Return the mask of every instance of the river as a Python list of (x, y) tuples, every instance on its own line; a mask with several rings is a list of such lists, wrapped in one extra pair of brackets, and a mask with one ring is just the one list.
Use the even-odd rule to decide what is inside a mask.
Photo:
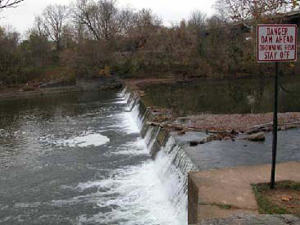
[(73, 224), (83, 224), (168, 225), (187, 224), (186, 199), (179, 204), (174, 204), (173, 200), (180, 182), (177, 175), (166, 171), (166, 165), (170, 160), (167, 155), (161, 154), (154, 160), (150, 159), (147, 143), (150, 141), (142, 139), (139, 133), (140, 129), (132, 112), (129, 111), (127, 102), (123, 93), (107, 92), (87, 92), (60, 95), (48, 97), (22, 99), (10, 101), (1, 101), (0, 108), (0, 224), (24, 224), (29, 225), (60, 224), (64, 225)]
[[(173, 109), (174, 113), (179, 116), (187, 116), (204, 113), (215, 114), (233, 114), (262, 113), (273, 112), (274, 96), (274, 79), (266, 77), (255, 77), (251, 78), (236, 79), (220, 80), (197, 80), (190, 82), (179, 82), (168, 84), (156, 84), (145, 87), (145, 94), (144, 101), (149, 105), (153, 105), (159, 108)], [(278, 108), (280, 112), (300, 112), (300, 89), (298, 88), (300, 84), (300, 76), (294, 76), (292, 77), (279, 77), (279, 103)]]

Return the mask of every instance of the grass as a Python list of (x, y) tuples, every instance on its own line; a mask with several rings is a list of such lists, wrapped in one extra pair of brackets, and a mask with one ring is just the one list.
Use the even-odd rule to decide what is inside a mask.
[[(300, 195), (300, 183), (289, 181), (284, 181), (276, 183), (276, 189), (270, 190), (269, 184), (253, 184), (252, 186), (257, 199), (258, 209), (260, 214), (295, 214), (299, 216), (299, 200), (295, 199), (290, 202), (285, 202), (278, 198), (278, 196), (281, 196), (288, 192), (288, 193), (292, 193), (299, 197)], [(290, 204), (295, 204), (291, 209)]]
[(297, 191), (300, 191), (300, 183), (298, 183), (290, 181), (287, 181), (283, 182), (278, 182), (276, 186), (279, 189), (289, 189)]
[(233, 208), (231, 205), (225, 204), (216, 204), (214, 205), (220, 208), (225, 210), (229, 210)]

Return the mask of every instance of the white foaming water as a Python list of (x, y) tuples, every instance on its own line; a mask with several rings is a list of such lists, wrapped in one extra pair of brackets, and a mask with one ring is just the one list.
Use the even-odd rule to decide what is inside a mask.
[[(144, 138), (144, 142), (145, 142), (147, 146), (151, 146), (151, 142), (153, 141), (152, 138), (153, 127), (150, 127), (147, 132)], [(148, 148), (151, 149), (151, 148), (152, 147)]]
[[(176, 146), (173, 138), (169, 138), (165, 146), (158, 153), (155, 160), (158, 166), (160, 180), (162, 181), (164, 185), (167, 190), (169, 201), (171, 201), (173, 206), (176, 210), (176, 215), (177, 213), (179, 219), (183, 224), (187, 224), (187, 206), (188, 202), (187, 195), (187, 173), (192, 169), (192, 165), (189, 170), (183, 171), (180, 169), (182, 165), (178, 164), (173, 164), (177, 159), (180, 154), (180, 147)], [(180, 160), (184, 162), (186, 161), (185, 156), (183, 156)]]
[(137, 105), (136, 103), (132, 109), (131, 114), (132, 112), (132, 116), (139, 130), (139, 132), (142, 128), (143, 124), (143, 118), (140, 118), (139, 115), (139, 103), (137, 103)]
[(178, 213), (172, 204), (166, 193), (169, 191), (169, 187), (166, 187), (161, 181), (159, 177), (159, 169), (163, 166), (154, 161), (149, 160), (143, 164), (123, 169), (118, 171), (108, 179), (101, 181), (90, 182), (85, 184), (81, 184), (77, 187), (83, 190), (93, 187), (97, 187), (100, 189), (110, 190), (104, 193), (100, 192), (99, 193), (97, 205), (101, 208), (111, 207), (115, 209), (110, 212), (102, 212), (91, 217), (83, 215), (79, 218), (79, 224), (98, 223), (104, 224), (145, 225), (152, 225), (156, 224), (165, 225), (180, 225), (185, 224), (177, 217)]
[(128, 143), (126, 145), (122, 145), (117, 148), (116, 151), (110, 153), (110, 154), (117, 155), (149, 155), (149, 153), (147, 149), (147, 145), (146, 145), (144, 140), (142, 138), (138, 138), (136, 142)]
[(124, 97), (127, 92), (127, 87), (125, 87), (121, 92), (116, 95), (119, 97)]
[[(127, 109), (126, 111), (113, 116), (115, 119), (115, 124), (108, 126), (105, 127), (106, 130), (118, 128), (120, 128), (121, 131), (125, 131), (128, 134), (139, 133), (140, 130), (136, 123), (135, 119), (132, 115), (132, 114), (127, 106), (128, 111)], [(124, 104), (128, 104), (129, 98), (130, 98), (130, 94), (125, 94), (124, 90), (123, 92), (119, 93), (118, 95), (120, 100), (119, 100), (113, 103), (117, 104), (121, 104), (120, 103)]]
[(85, 135), (68, 139), (58, 140), (57, 143), (59, 145), (71, 147), (81, 147), (96, 146), (100, 146), (105, 144), (109, 142), (110, 140), (109, 138), (100, 134), (94, 133), (91, 134), (87, 133)]
[(127, 106), (127, 111), (132, 111), (133, 107), (134, 107), (135, 101), (133, 100), (131, 101), (130, 102), (128, 108)]
[(127, 103), (123, 98), (122, 100), (116, 101), (113, 103), (118, 104), (127, 104)]
[[(145, 114), (139, 113), (140, 107), (137, 101), (133, 101), (134, 97), (127, 94), (126, 97), (116, 99), (106, 106), (98, 109), (98, 103), (92, 106), (92, 110), (78, 119), (65, 118), (61, 121), (65, 123), (66, 131), (51, 132), (38, 139), (46, 149), (61, 149), (57, 151), (59, 156), (67, 150), (62, 146), (75, 147), (97, 146), (105, 144), (110, 140), (101, 134), (109, 135), (112, 142), (100, 149), (104, 151), (89, 151), (87, 157), (78, 163), (72, 160), (66, 165), (55, 157), (51, 156), (50, 161), (54, 165), (45, 165), (45, 172), (50, 173), (49, 178), (51, 182), (47, 182), (45, 191), (38, 186), (37, 190), (33, 189), (33, 196), (40, 190), (48, 195), (37, 199), (42, 201), (37, 202), (21, 203), (17, 201), (13, 208), (13, 215), (17, 215), (21, 218), (28, 218), (29, 223), (45, 224), (41, 221), (49, 220), (49, 223), (57, 223), (64, 224), (69, 215), (68, 211), (72, 208), (72, 224), (93, 225), (97, 224), (114, 225), (182, 225), (187, 224), (187, 216), (186, 175), (178, 169), (183, 164), (189, 169), (189, 162), (185, 163), (184, 157), (174, 142), (170, 139), (164, 148), (159, 151), (155, 160), (150, 160), (149, 153), (152, 146), (157, 147), (155, 140), (159, 132), (157, 128), (151, 127), (147, 128), (145, 139), (140, 138), (138, 133), (142, 127)], [(126, 107), (123, 101), (131, 100), (130, 105), (132, 112), (121, 112)], [(79, 149), (75, 148), (70, 151), (72, 155), (78, 151), (79, 157), (75, 154), (73, 159), (81, 159), (82, 153)], [(57, 180), (53, 180), (53, 175), (59, 174), (61, 169), (65, 169), (65, 173)], [(31, 221), (36, 214), (36, 210), (44, 214), (35, 221)], [(0, 221), (10, 224), (9, 219), (4, 218)], [(57, 209), (61, 211), (60, 215), (54, 214)], [(56, 187), (60, 184), (61, 193)], [(43, 167), (46, 158), (43, 157)], [(6, 132), (1, 129), (1, 133)], [(53, 194), (49, 193), (53, 189)]]
[[(94, 202), (102, 209), (110, 208), (113, 210), (102, 210), (98, 214), (92, 215), (81, 215), (78, 219), (77, 224), (113, 224), (136, 225), (182, 225), (187, 224), (187, 207), (186, 180), (185, 176), (172, 162), (176, 159), (178, 150), (173, 139), (169, 139), (165, 147), (159, 151), (154, 161), (149, 159), (138, 165), (126, 167), (112, 171), (109, 177), (102, 180), (96, 180), (78, 184), (75, 189), (82, 191), (93, 188), (98, 188), (97, 192), (66, 201), (65, 204), (72, 202), (83, 201)], [(111, 154), (124, 154), (129, 155), (148, 154), (158, 134), (157, 129), (149, 128), (144, 139), (139, 138), (134, 142), (130, 142), (113, 149)], [(125, 112), (118, 115), (117, 118), (119, 128), (129, 134), (134, 133), (138, 133), (141, 129), (143, 124), (142, 120), (145, 115), (139, 115), (139, 105), (132, 103), (132, 112)], [(128, 102), (130, 95), (123, 92), (124, 99)]]
[(109, 127), (113, 127), (116, 128), (122, 127), (122, 128), (125, 132), (129, 134), (134, 133), (139, 133), (140, 130), (135, 122), (135, 121), (130, 112), (124, 112), (116, 116), (117, 121), (119, 122), (114, 125)]
[(126, 93), (123, 95), (124, 99), (126, 102), (127, 104), (129, 100), (131, 95), (128, 91), (127, 93)]

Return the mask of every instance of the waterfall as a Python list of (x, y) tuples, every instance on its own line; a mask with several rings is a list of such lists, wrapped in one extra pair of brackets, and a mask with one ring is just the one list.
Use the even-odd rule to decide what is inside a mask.
[(179, 146), (176, 143), (172, 136), (168, 136), (163, 142), (157, 138), (161, 135), (161, 128), (151, 126), (146, 123), (150, 113), (137, 96), (131, 93), (126, 89), (124, 93), (128, 105), (131, 110), (132, 116), (136, 122), (147, 146), (148, 150), (154, 161), (156, 171), (166, 191), (167, 197), (174, 207), (182, 223), (180, 224), (187, 224), (187, 211), (188, 201), (187, 197), (188, 173), (192, 170), (197, 170), (197, 168), (186, 154), (184, 150)]

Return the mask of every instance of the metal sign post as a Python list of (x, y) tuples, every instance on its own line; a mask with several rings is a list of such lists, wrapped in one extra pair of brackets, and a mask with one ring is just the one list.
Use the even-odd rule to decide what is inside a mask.
[(276, 62), (275, 65), (275, 80), (274, 93), (275, 91), (274, 100), (275, 98), (274, 105), (273, 126), (273, 134), (272, 153), (272, 164), (271, 177), (271, 181), (270, 188), (273, 189), (275, 188), (275, 179), (276, 165), (277, 147), (277, 136), (278, 118), (278, 77), (279, 62)]
[(271, 177), (270, 188), (275, 189), (276, 168), (277, 146), (278, 109), (278, 82), (279, 62), (292, 62), (297, 60), (297, 26), (292, 24), (263, 24), (257, 26), (257, 62), (275, 62), (275, 75), (274, 98), (274, 104), (273, 127), (273, 132), (272, 155), (272, 164)]

